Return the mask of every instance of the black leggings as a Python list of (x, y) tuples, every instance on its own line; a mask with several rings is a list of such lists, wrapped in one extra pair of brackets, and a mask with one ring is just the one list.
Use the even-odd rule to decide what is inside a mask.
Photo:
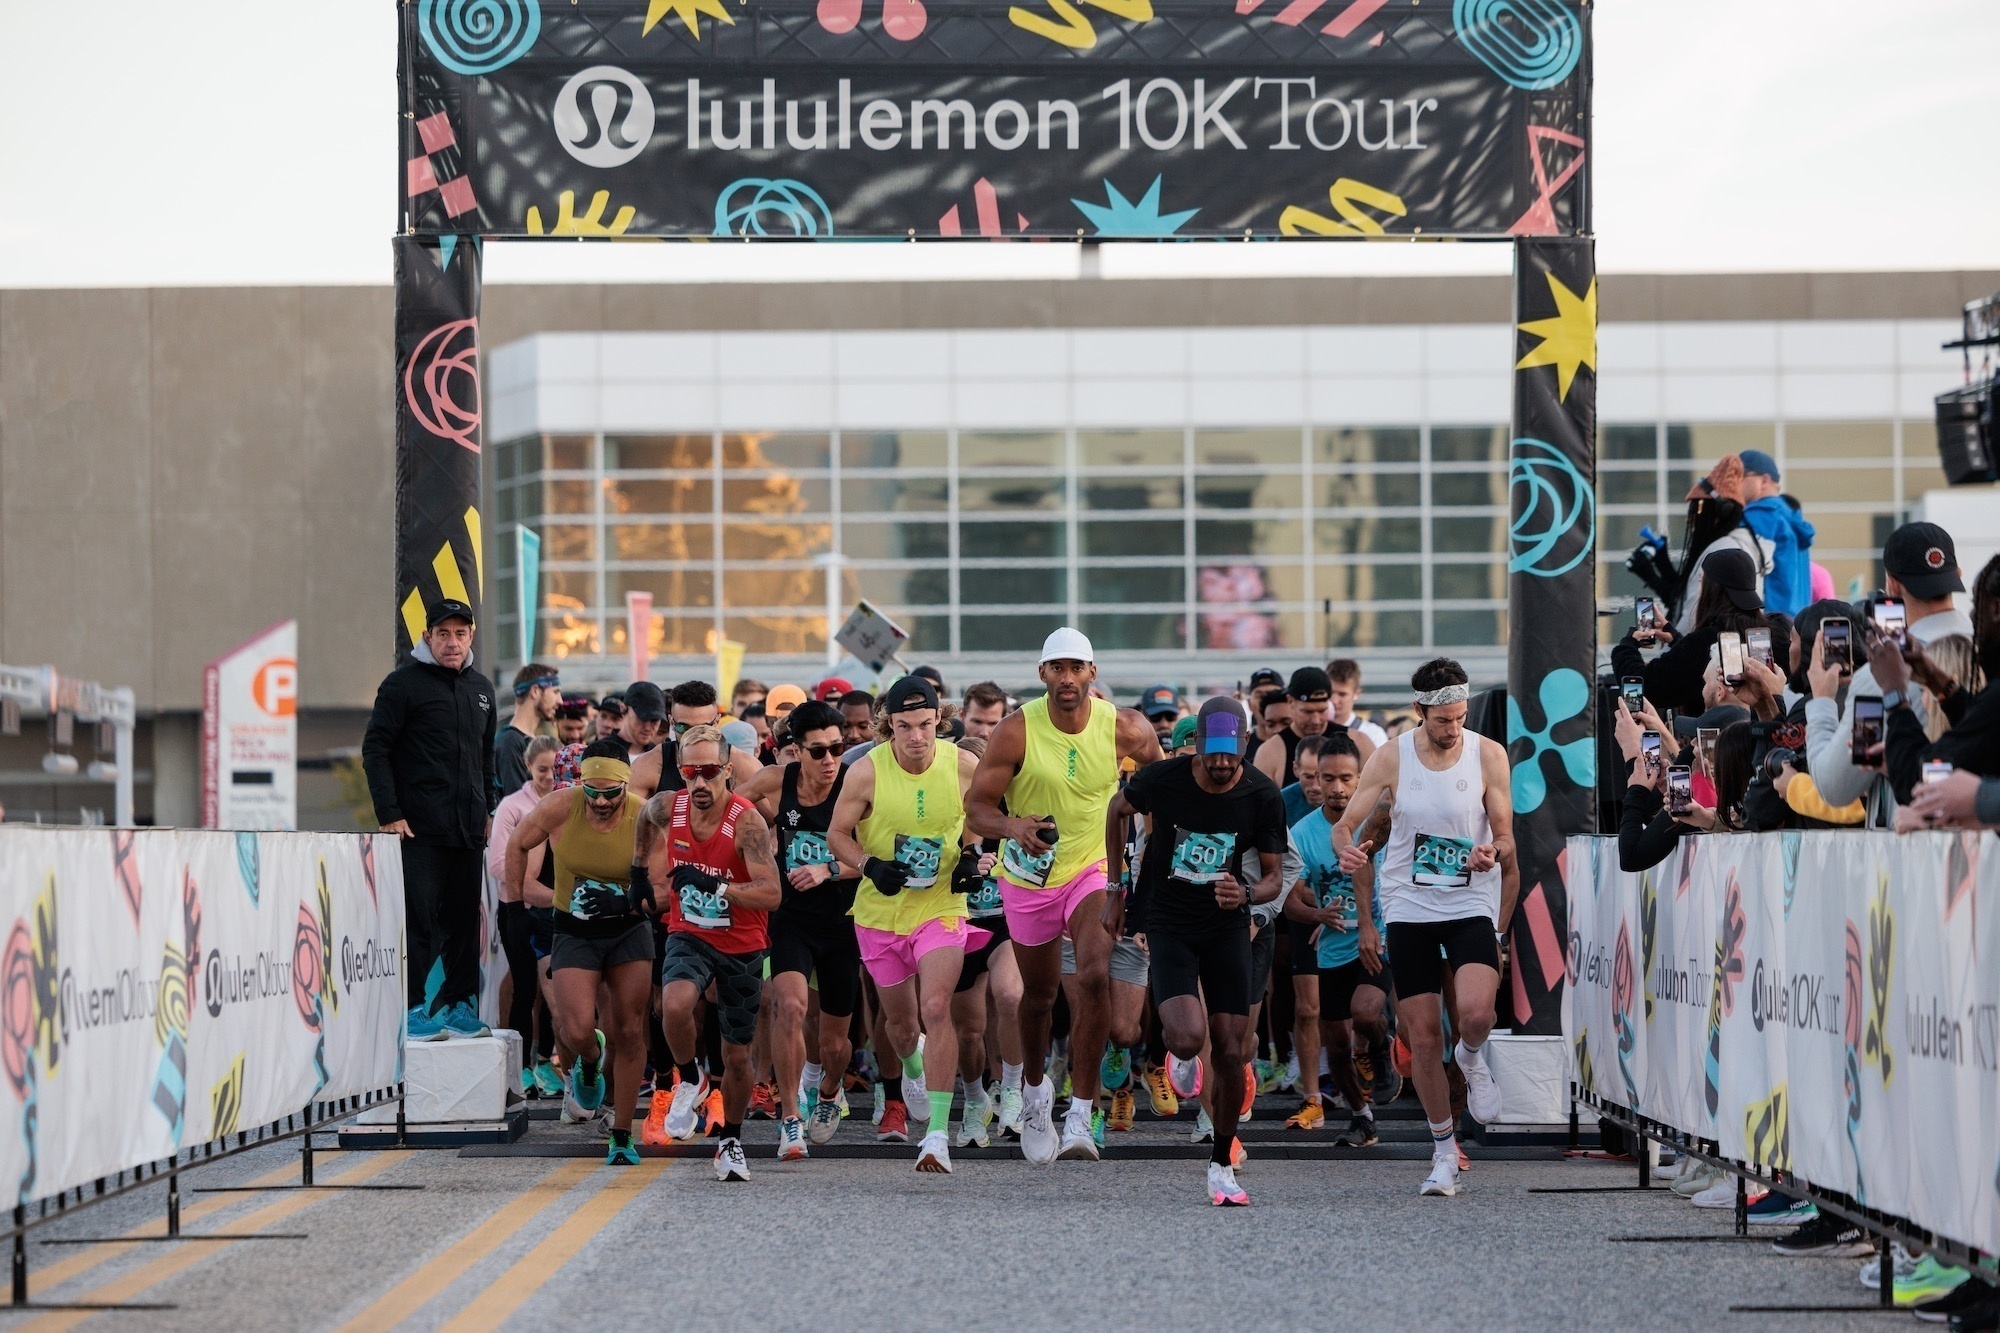
[(533, 922), (523, 902), (501, 902), (499, 906), (499, 924), (502, 945), (512, 981), (512, 994), (505, 1026), (521, 1035), (522, 1042), (522, 1068), (533, 1068), (535, 1061), (534, 1019), (538, 994), (538, 967), (531, 941)]

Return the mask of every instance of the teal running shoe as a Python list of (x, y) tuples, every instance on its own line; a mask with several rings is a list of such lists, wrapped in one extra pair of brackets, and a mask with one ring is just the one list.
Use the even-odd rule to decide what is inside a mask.
[(602, 1104), (607, 1091), (602, 1068), (602, 1060), (605, 1050), (603, 1034), (599, 1030), (596, 1035), (600, 1050), (594, 1075), (588, 1083), (580, 1077), (586, 1061), (580, 1058), (576, 1062), (570, 1077), (570, 1094), (580, 1107), (587, 1112), (595, 1112)]
[(491, 1028), (480, 1019), (471, 1001), (462, 1000), (455, 1003), (437, 1016), (448, 1037), (481, 1038), (490, 1036)]
[(542, 1098), (553, 1099), (561, 1097), (564, 1091), (564, 1080), (560, 1071), (548, 1059), (539, 1059), (533, 1071), (533, 1077)]
[(1101, 1088), (1107, 1092), (1113, 1092), (1128, 1086), (1131, 1074), (1131, 1063), (1129, 1049), (1108, 1046), (1100, 1063), (1100, 1076)]
[(407, 1033), (409, 1041), (432, 1041), (445, 1039), (447, 1034), (443, 1024), (423, 1006), (409, 1009), (407, 1016)]
[(640, 1162), (640, 1156), (629, 1129), (623, 1131), (612, 1129), (609, 1136), (605, 1165), (616, 1166), (637, 1166)]
[(531, 1069), (523, 1068), (518, 1071), (519, 1089), (524, 1100), (538, 1099), (541, 1094)]
[(1104, 1145), (1106, 1118), (1105, 1112), (1100, 1108), (1093, 1108), (1091, 1119), (1091, 1130), (1094, 1143), (1101, 1150)]

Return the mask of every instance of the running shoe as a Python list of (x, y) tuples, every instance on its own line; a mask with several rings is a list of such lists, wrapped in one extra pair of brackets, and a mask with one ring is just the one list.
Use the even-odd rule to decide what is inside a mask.
[(804, 1123), (799, 1117), (785, 1117), (779, 1127), (777, 1158), (781, 1161), (798, 1161), (807, 1159), (808, 1153)]
[(523, 1100), (534, 1100), (539, 1098), (540, 1094), (539, 1087), (535, 1082), (532, 1069), (523, 1068), (518, 1071), (518, 1084), (520, 1094)]
[(807, 1130), (809, 1141), (817, 1146), (831, 1141), (839, 1127), (842, 1111), (838, 1100), (817, 1100), (814, 1106)]
[(1025, 1086), (1022, 1092), (1023, 1108), (1020, 1132), (1020, 1140), (1024, 1159), (1037, 1164), (1047, 1164), (1055, 1161), (1062, 1142), (1052, 1120), (1054, 1090), (1046, 1077), (1041, 1084)]
[(1276, 1090), (1281, 1078), (1281, 1070), (1274, 1060), (1259, 1058), (1253, 1062), (1256, 1075), (1256, 1084), (1259, 1095), (1267, 1094)]
[(724, 1138), (718, 1145), (715, 1161), (715, 1174), (718, 1181), (736, 1181), (747, 1182), (749, 1178), (746, 1159), (740, 1140), (735, 1138)]
[(1372, 1093), (1375, 1076), (1375, 1068), (1372, 1058), (1372, 1052), (1368, 1050), (1358, 1049), (1352, 1052), (1352, 1060), (1359, 1086), (1367, 1093)]
[[(1892, 1242), (1892, 1281), (1906, 1280), (1914, 1271), (1920, 1260), (1899, 1242)], [(1871, 1291), (1879, 1291), (1881, 1265), (1878, 1257), (1864, 1264), (1859, 1271), (1859, 1279), (1862, 1286)]]
[(1673, 1181), (1670, 1189), (1679, 1197), (1690, 1198), (1715, 1184), (1724, 1175), (1720, 1169), (1704, 1161), (1694, 1160), (1692, 1165)]
[(1091, 1129), (1093, 1142), (1101, 1153), (1104, 1145), (1104, 1137), (1106, 1125), (1106, 1117), (1104, 1111), (1099, 1108), (1093, 1108), (1091, 1115)]
[(1995, 1327), (1996, 1315), (2000, 1315), (2000, 1290), (1986, 1282), (1967, 1281), (1943, 1296), (1915, 1305), (1911, 1311), (1919, 1320), (1932, 1323), (1950, 1323), (1956, 1328), (1989, 1329)]
[(877, 1081), (872, 1084), (872, 1095), (873, 1101), (872, 1120), (878, 1127), (884, 1118), (886, 1103), (887, 1105), (884, 1089), (881, 1083)]
[(1158, 1118), (1172, 1118), (1178, 1115), (1179, 1100), (1170, 1083), (1165, 1069), (1159, 1066), (1150, 1065), (1144, 1070), (1143, 1079), (1149, 1094), (1152, 1114)]
[(1169, 1052), (1167, 1060), (1168, 1081), (1173, 1092), (1181, 1099), (1190, 1099), (1199, 1095), (1202, 1085), (1202, 1073), (1199, 1059), (1183, 1061)]
[(902, 1088), (903, 1098), (911, 1121), (928, 1121), (930, 1114), (927, 1083), (923, 1073), (913, 1077), (906, 1075), (902, 1077)]
[[(1721, 1210), (1734, 1208), (1736, 1201), (1736, 1184), (1733, 1178), (1726, 1176), (1689, 1200), (1697, 1208)], [(1746, 1196), (1749, 1201), (1754, 1201), (1763, 1197), (1764, 1190), (1752, 1188)]]
[(707, 1076), (704, 1071), (695, 1082), (681, 1081), (674, 1089), (670, 1106), (663, 1119), (663, 1127), (670, 1139), (684, 1141), (693, 1139), (698, 1131), (699, 1123), (698, 1112), (709, 1092)]
[(1473, 1118), (1483, 1124), (1496, 1122), (1502, 1112), (1502, 1101), (1500, 1093), (1486, 1062), (1484, 1049), (1472, 1053), (1461, 1041), (1457, 1046), (1455, 1062), (1463, 1072), (1467, 1090), (1467, 1106)]
[(1326, 1121), (1325, 1112), (1318, 1098), (1310, 1098), (1305, 1101), (1299, 1110), (1289, 1117), (1285, 1123), (1286, 1129), (1312, 1131), (1324, 1128)]
[(961, 1118), (960, 1130), (952, 1145), (961, 1148), (974, 1145), (984, 1148), (990, 1146), (989, 1127), (994, 1117), (994, 1105), (981, 1088), (977, 1095), (968, 1095), (965, 1100)]
[(483, 1038), (491, 1035), (490, 1026), (480, 1019), (476, 1010), (469, 1000), (459, 1000), (437, 1016), (447, 1037), (462, 1038)]
[(1002, 1088), (999, 1099), (998, 1123), (1003, 1133), (1010, 1133), (1018, 1137), (1021, 1131), (1024, 1113), (1024, 1099), (1020, 1087)]
[(1356, 1114), (1351, 1118), (1348, 1127), (1335, 1137), (1335, 1146), (1354, 1148), (1363, 1148), (1373, 1146), (1379, 1141), (1379, 1135), (1374, 1120), (1370, 1117)]
[(1790, 1198), (1777, 1191), (1772, 1191), (1747, 1209), (1747, 1220), (1750, 1225), (1796, 1227), (1818, 1216), (1818, 1210), (1809, 1202)]
[(947, 1134), (940, 1128), (927, 1132), (920, 1145), (920, 1151), (915, 1167), (917, 1172), (950, 1174), (952, 1170)]
[(1106, 1092), (1114, 1092), (1127, 1086), (1131, 1077), (1131, 1063), (1129, 1049), (1108, 1046), (1100, 1064), (1100, 1088)]
[(1301, 1072), (1297, 1053), (1295, 1049), (1288, 1058), (1282, 1078), (1279, 1083), (1279, 1090), (1288, 1090), (1298, 1088), (1301, 1078)]
[(594, 1113), (601, 1106), (606, 1093), (601, 1060), (591, 1079), (586, 1082), (581, 1078), (584, 1062), (580, 1058), (572, 1069), (570, 1095), (580, 1109), (588, 1113)]
[(1393, 1038), (1390, 1066), (1402, 1077), (1407, 1078), (1411, 1076), (1412, 1058), (1411, 1051), (1399, 1034)]
[(885, 1105), (882, 1116), (877, 1125), (877, 1142), (908, 1143), (909, 1120), (907, 1105), (899, 1102), (890, 1102)]
[(1872, 1252), (1873, 1246), (1862, 1227), (1830, 1215), (1822, 1214), (1802, 1223), (1791, 1233), (1773, 1242), (1772, 1250), (1782, 1255), (1797, 1257), (1815, 1256), (1856, 1257)]
[(1190, 1142), (1194, 1144), (1214, 1144), (1214, 1131), (1212, 1122), (1206, 1110), (1202, 1109), (1198, 1111), (1196, 1120), (1190, 1134)]
[(1970, 1273), (1965, 1269), (1938, 1263), (1934, 1256), (1926, 1254), (1919, 1260), (1907, 1278), (1899, 1277), (1894, 1282), (1893, 1296), (1894, 1304), (1900, 1307), (1908, 1307), (1940, 1298), (1970, 1279)]
[(564, 1081), (562, 1073), (546, 1058), (538, 1060), (533, 1072), (534, 1079), (541, 1097), (545, 1099), (553, 1099), (561, 1097), (564, 1092)]
[(1423, 1196), (1451, 1197), (1457, 1194), (1459, 1169), (1455, 1154), (1448, 1152), (1434, 1152), (1433, 1169), (1423, 1183), (1420, 1192)]
[(1232, 1168), (1212, 1161), (1207, 1168), (1207, 1193), (1212, 1204), (1217, 1207), (1248, 1206), (1250, 1202), (1249, 1197), (1236, 1180)]
[(605, 1165), (616, 1166), (639, 1166), (640, 1158), (638, 1150), (632, 1141), (630, 1132), (612, 1130), (608, 1141)]
[(408, 1041), (427, 1041), (444, 1040), (448, 1035), (439, 1018), (431, 1014), (428, 1009), (420, 1006), (409, 1009), (406, 1020)]
[(1121, 1132), (1133, 1129), (1136, 1115), (1136, 1100), (1132, 1089), (1129, 1084), (1113, 1093), (1108, 1122), (1110, 1130)]
[(1247, 1120), (1251, 1118), (1257, 1093), (1253, 1066), (1247, 1061), (1243, 1067), (1244, 1079), (1244, 1091), (1239, 1115), (1241, 1119)]
[(775, 1085), (767, 1081), (759, 1081), (754, 1085), (751, 1099), (747, 1111), (746, 1118), (779, 1119), (781, 1114), (776, 1095)]
[(651, 1098), (646, 1118), (641, 1130), (641, 1143), (650, 1146), (664, 1146), (672, 1142), (674, 1138), (667, 1130), (668, 1113), (673, 1099), (671, 1093), (656, 1088)]
[(837, 1096), (836, 1102), (841, 1120), (849, 1118), (851, 1110), (848, 1100), (847, 1089), (843, 1088)]
[(1364, 1057), (1371, 1071), (1371, 1077), (1366, 1085), (1373, 1105), (1383, 1107), (1395, 1101), (1403, 1091), (1404, 1075), (1399, 1069), (1391, 1053), (1387, 1040), (1370, 1046)]
[(705, 1122), (703, 1134), (708, 1137), (717, 1137), (724, 1122), (724, 1106), (720, 1086), (712, 1086), (702, 1106), (702, 1112)]
[(1240, 1137), (1233, 1137), (1231, 1141), (1230, 1162), (1231, 1169), (1240, 1169), (1247, 1160), (1248, 1156), (1247, 1150), (1244, 1146)]
[(586, 1110), (576, 1102), (569, 1089), (568, 1081), (565, 1077), (562, 1103), (559, 1114), (560, 1123), (567, 1125), (587, 1123), (597, 1118), (598, 1113)]
[(1058, 1155), (1060, 1159), (1097, 1161), (1101, 1158), (1094, 1134), (1094, 1108), (1081, 1105), (1072, 1099), (1071, 1108), (1065, 1116)]

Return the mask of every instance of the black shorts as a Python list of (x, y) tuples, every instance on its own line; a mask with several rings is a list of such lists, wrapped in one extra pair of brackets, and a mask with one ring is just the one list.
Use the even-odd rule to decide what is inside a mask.
[(526, 909), (530, 926), (529, 943), (537, 959), (547, 959), (553, 951), (553, 909), (530, 907)]
[(972, 989), (987, 972), (991, 956), (996, 949), (1011, 939), (1004, 913), (995, 916), (968, 920), (967, 924), (989, 931), (992, 937), (979, 947), (965, 954), (955, 993), (964, 993)]
[(654, 960), (654, 943), (649, 922), (643, 918), (635, 918), (633, 924), (621, 932), (602, 936), (580, 936), (558, 931), (553, 934), (549, 962), (550, 972), (575, 969), (604, 973), (627, 963)]
[(725, 954), (692, 934), (676, 932), (668, 934), (660, 958), (660, 981), (663, 986), (679, 981), (691, 982), (699, 993), (713, 980), (716, 988), (715, 1021), (723, 1043), (747, 1047), (754, 1039), (760, 1003), (766, 950), (759, 950), (746, 954)]
[(1391, 975), (1388, 966), (1378, 973), (1369, 973), (1358, 958), (1349, 963), (1330, 968), (1320, 967), (1318, 974), (1321, 1020), (1331, 1022), (1348, 1021), (1352, 1015), (1352, 1000), (1357, 987), (1368, 986), (1386, 993), (1391, 985)]
[[(1273, 973), (1279, 932), (1278, 919), (1274, 920), (1256, 932), (1250, 943), (1251, 953), (1251, 967), (1248, 984), (1251, 1003), (1256, 1003), (1264, 998)], [(1311, 953), (1301, 955), (1295, 952), (1292, 957), (1295, 969), (1301, 957), (1311, 958)]]
[(800, 973), (816, 984), (821, 1012), (841, 1019), (851, 1015), (858, 1001), (860, 957), (852, 921), (844, 917), (829, 921), (811, 918), (797, 919), (781, 909), (770, 916), (770, 977), (788, 973)]
[[(1208, 1013), (1247, 1016), (1252, 999), (1252, 947), (1247, 916), (1228, 927), (1198, 934), (1184, 934), (1155, 928), (1148, 932), (1152, 993), (1157, 1003), (1201, 993)], [(1266, 929), (1262, 934), (1275, 938), (1275, 933)]]
[(1313, 940), (1313, 934), (1317, 928), (1314, 923), (1295, 920), (1281, 915), (1274, 923), (1274, 927), (1282, 924), (1290, 943), (1290, 967), (1293, 978), (1313, 975), (1316, 969), (1316, 946)]
[(1385, 930), (1390, 969), (1397, 994), (1403, 997), (1442, 992), (1444, 967), (1447, 962), (1455, 969), (1470, 964), (1482, 964), (1498, 970), (1499, 958), (1493, 921), (1483, 915), (1440, 922), (1390, 922)]

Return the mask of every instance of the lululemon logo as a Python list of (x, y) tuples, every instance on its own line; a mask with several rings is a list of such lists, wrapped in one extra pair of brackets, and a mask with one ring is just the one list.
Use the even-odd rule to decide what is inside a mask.
[(653, 133), (655, 118), (654, 102), (644, 83), (632, 73), (613, 65), (595, 65), (574, 73), (560, 89), (552, 113), (552, 125), (564, 150), (584, 165), (599, 168), (617, 167), (631, 161), (645, 148)]

